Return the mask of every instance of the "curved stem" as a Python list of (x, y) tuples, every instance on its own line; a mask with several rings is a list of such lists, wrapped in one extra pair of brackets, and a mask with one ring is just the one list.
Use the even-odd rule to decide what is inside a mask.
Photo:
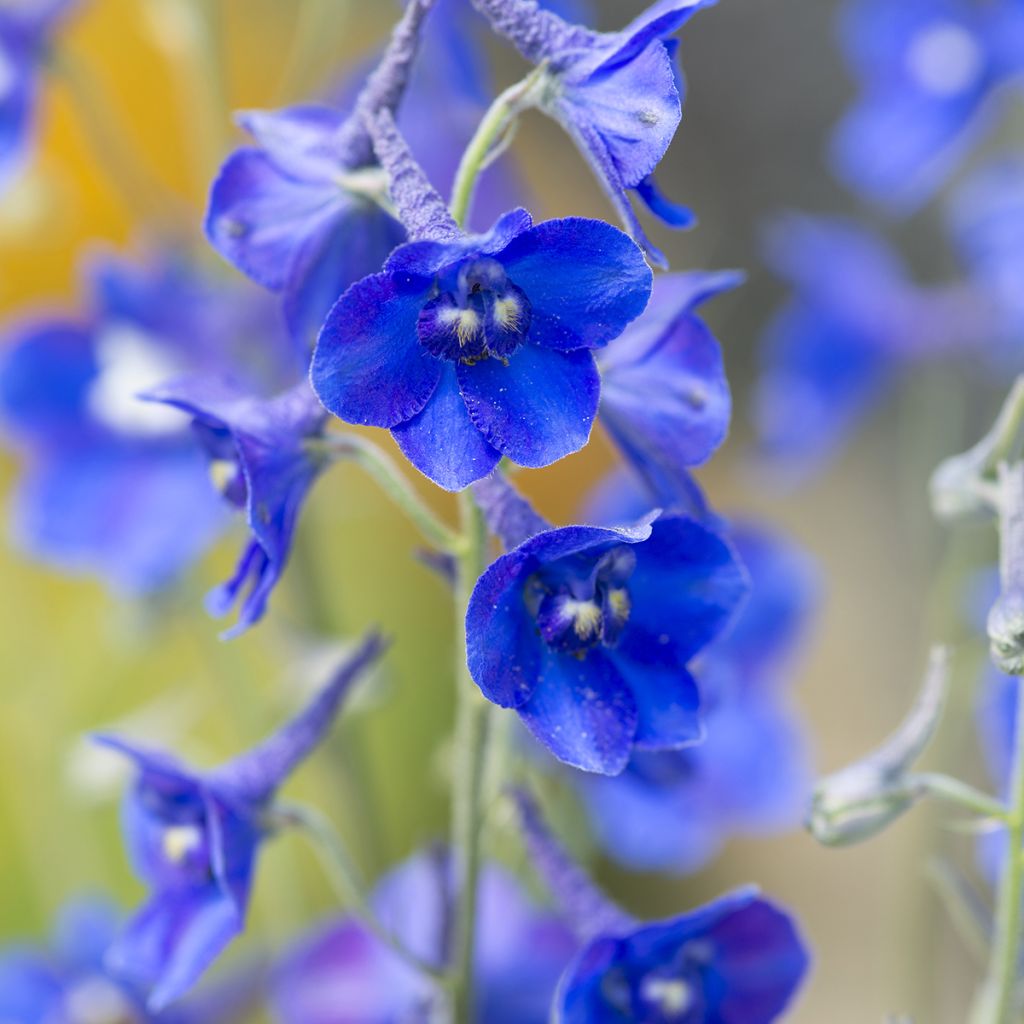
[(326, 872), (339, 898), (379, 940), (416, 970), (442, 984), (446, 982), (445, 976), (439, 969), (416, 956), (393, 934), (378, 919), (371, 906), (361, 876), (345, 845), (329, 820), (311, 807), (280, 801), (271, 812), (271, 825), (291, 827), (300, 830), (314, 843)]
[(456, 727), (452, 790), (452, 850), (458, 872), (457, 905), (453, 938), (451, 980), (454, 1024), (471, 1024), (473, 1018), (473, 983), (472, 972), (476, 922), (477, 887), (481, 856), (482, 791), (488, 739), (489, 707), (470, 676), (467, 665), (465, 634), (465, 616), (472, 589), (485, 567), (487, 551), (487, 534), (483, 517), (471, 493), (468, 489), (459, 495), (464, 548), (459, 560), (455, 602), (455, 643)]
[(462, 538), (441, 521), (423, 501), (395, 461), (388, 453), (373, 442), (357, 434), (330, 434), (324, 437), (306, 442), (310, 447), (322, 451), (328, 458), (342, 458), (357, 464), (369, 474), (387, 495), (409, 518), (429, 543), (445, 551), (454, 553), (460, 551), (464, 545)]
[(1015, 727), (1013, 763), (1011, 768), (1007, 841), (997, 893), (995, 932), (987, 977), (972, 1015), (972, 1024), (1012, 1024), (1016, 1019), (1021, 941), (1022, 885), (1024, 870), (1021, 847), (1024, 842), (1024, 696), (1018, 689), (1017, 710)]
[(909, 788), (920, 793), (942, 799), (988, 818), (1005, 820), (1007, 816), (1007, 809), (1000, 801), (978, 789), (960, 780), (942, 773), (918, 773), (906, 778)]
[(501, 93), (486, 112), (462, 157), (455, 177), (450, 205), (451, 214), (460, 226), (465, 226), (479, 176), (489, 163), (501, 152), (503, 145), (520, 113), (533, 106), (547, 67), (542, 63), (527, 76)]

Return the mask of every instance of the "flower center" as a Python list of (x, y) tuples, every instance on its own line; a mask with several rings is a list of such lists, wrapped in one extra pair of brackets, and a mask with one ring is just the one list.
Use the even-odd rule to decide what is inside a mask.
[(502, 265), (493, 259), (478, 259), (460, 265), (456, 271), (439, 278), (436, 293), (420, 311), (417, 328), (420, 342), (431, 354), (446, 361), (472, 364), (492, 356), (505, 361), (525, 342), (531, 319), (530, 304), (524, 292), (509, 280)]
[(635, 567), (635, 556), (630, 547), (622, 546), (607, 551), (596, 563), (584, 566), (571, 562), (566, 565), (555, 565), (550, 572), (536, 578), (531, 587), (537, 625), (543, 638), (552, 649), (582, 657), (590, 649), (598, 645), (615, 647), (628, 620), (631, 610), (631, 600), (626, 584)]
[(906, 58), (907, 68), (919, 86), (927, 91), (940, 96), (951, 97), (966, 91), (976, 83), (983, 70), (984, 56), (979, 43), (968, 29), (952, 21), (937, 21), (927, 26), (912, 39)]

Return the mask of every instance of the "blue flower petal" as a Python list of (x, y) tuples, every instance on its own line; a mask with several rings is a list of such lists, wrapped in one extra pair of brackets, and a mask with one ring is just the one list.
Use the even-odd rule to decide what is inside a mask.
[(454, 364), (445, 364), (438, 387), (426, 405), (416, 416), (392, 429), (393, 436), (404, 454), (419, 470), (441, 487), (450, 491), (458, 491), (490, 474), (502, 455), (486, 441), (471, 419), (459, 389)]
[(364, 279), (351, 287), (331, 310), (315, 349), (311, 371), (312, 384), (323, 405), (333, 414), (346, 422), (391, 428), (412, 418), (426, 405), (441, 379), (442, 363), (425, 352), (418, 340), (417, 321), (430, 287), (429, 280), (405, 277), (397, 274), (382, 274)]
[(541, 223), (517, 236), (499, 256), (511, 280), (527, 294), (531, 307), (530, 338), (539, 345), (560, 350), (601, 347), (620, 335), (626, 327), (645, 310), (651, 293), (652, 274), (636, 244), (623, 232), (604, 222), (583, 218), (566, 218)]
[(287, 176), (299, 181), (326, 183), (334, 182), (344, 169), (336, 142), (338, 130), (348, 117), (338, 108), (324, 105), (306, 104), (272, 111), (256, 110), (242, 111), (235, 116), (238, 124), (248, 132), (276, 167)]
[(652, 650), (657, 651), (657, 637), (642, 634), (638, 629), (628, 632), (619, 648), (607, 653), (632, 691), (639, 715), (633, 744), (639, 750), (673, 750), (699, 743), (704, 737), (704, 728), (700, 712), (701, 702), (699, 690), (693, 677), (676, 663), (662, 661), (656, 657), (649, 660), (644, 655)]
[(667, 198), (658, 186), (652, 173), (645, 178), (634, 187), (637, 194), (651, 212), (663, 222), (673, 228), (682, 229), (692, 227), (696, 221), (696, 217), (690, 209)]
[(627, 764), (638, 720), (636, 704), (628, 687), (610, 659), (601, 650), (592, 650), (582, 659), (545, 650), (537, 679), (530, 698), (517, 709), (522, 720), (538, 739), (560, 760), (582, 770), (609, 775), (618, 774)]
[(266, 154), (253, 147), (238, 150), (226, 161), (213, 185), (205, 223), (206, 236), (218, 252), (254, 280), (272, 290), (281, 290), (288, 281), (295, 260), (311, 238), (328, 235), (353, 199), (333, 182), (296, 180), (285, 175)]
[(716, 0), (658, 0), (647, 8), (623, 29), (602, 37), (605, 42), (603, 48), (612, 52), (601, 62), (600, 69), (606, 70), (635, 59), (654, 41), (665, 37), (676, 31), (697, 11), (716, 2)]
[(458, 381), (471, 419), (489, 443), (518, 464), (531, 467), (546, 466), (584, 447), (588, 440), (599, 401), (600, 379), (592, 353), (586, 350), (559, 352), (528, 343), (512, 356), (508, 366), (493, 357), (472, 365), (458, 364)]

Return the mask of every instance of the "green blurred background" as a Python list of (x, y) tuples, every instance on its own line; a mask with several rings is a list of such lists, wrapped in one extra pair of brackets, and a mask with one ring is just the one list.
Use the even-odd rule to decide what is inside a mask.
[[(231, 538), (173, 594), (148, 607), (118, 602), (90, 579), (68, 579), (27, 560), (8, 544), (0, 553), (0, 939), (43, 935), (61, 902), (82, 890), (109, 891), (129, 907), (141, 894), (127, 867), (117, 828), (119, 766), (82, 740), (90, 730), (113, 725), (174, 742), (198, 762), (210, 764), (258, 738), (293, 707), (330, 658), (329, 639), (310, 647), (311, 633), (345, 638), (374, 623), (397, 637), (381, 680), (364, 690), (325, 750), (297, 775), (288, 795), (316, 803), (337, 820), (368, 872), (378, 870), (446, 831), (445, 746), (450, 730), (451, 622), (445, 585), (414, 558), (418, 538), (357, 470), (340, 467), (317, 486), (303, 519), (296, 556), (264, 625), (226, 646), (202, 611), (201, 594), (226, 573), (240, 535)], [(908, 383), (824, 474), (795, 491), (779, 491), (751, 460), (746, 414), (759, 330), (782, 293), (757, 263), (757, 228), (763, 216), (791, 206), (824, 213), (856, 209), (829, 177), (821, 158), (825, 134), (850, 94), (832, 39), (833, 5), (823, 0), (728, 0), (690, 22), (681, 47), (691, 94), (661, 181), (698, 211), (702, 225), (684, 236), (659, 235), (676, 268), (741, 266), (752, 272), (749, 286), (712, 304), (707, 317), (722, 342), (737, 402), (733, 436), (701, 477), (716, 508), (765, 517), (797, 538), (819, 561), (825, 588), (797, 681), (797, 699), (810, 724), (820, 769), (836, 768), (882, 739), (911, 699), (931, 641), (961, 639), (956, 612), (963, 569), (992, 556), (985, 532), (948, 538), (930, 522), (924, 485), (935, 462), (977, 434), (997, 396), (974, 394), (948, 370), (923, 372)], [(803, 1024), (863, 1024), (900, 1009), (934, 1024), (962, 1021), (975, 972), (924, 878), (929, 852), (940, 846), (970, 866), (972, 841), (940, 827), (940, 816), (923, 807), (871, 844), (841, 852), (823, 850), (802, 833), (733, 844), (711, 868), (692, 878), (626, 877), (601, 864), (601, 877), (633, 909), (655, 915), (692, 905), (740, 882), (755, 881), (798, 913), (817, 954), (813, 976), (792, 1019)], [(197, 227), (214, 156), (232, 141), (225, 110), (290, 102), (329, 81), (380, 43), (394, 14), (392, 4), (329, 0), (209, 0), (229, 72), (222, 104), (203, 102), (204, 65), (192, 35), (192, 0), (90, 0), (73, 20), (62, 43), (113, 111), (104, 127), (135, 150), (153, 176), (191, 205)], [(76, 256), (97, 239), (125, 246), (138, 239), (145, 210), (115, 188), (66, 82), (53, 77), (44, 91), (38, 156), (0, 206), (0, 308), (74, 300)], [(299, 838), (270, 843), (261, 862), (248, 948), (274, 948), (334, 905), (314, 860)], [(534, 115), (516, 139), (538, 215), (611, 216), (579, 157), (554, 126)], [(614, 458), (599, 432), (586, 452), (520, 479), (546, 515), (563, 523)], [(943, 764), (982, 782), (967, 704), (979, 647), (966, 642), (957, 661), (960, 717), (942, 730)], [(897, 232), (922, 275), (948, 272), (934, 213), (920, 216)], [(599, 22), (611, 28), (641, 5), (608, 0), (599, 9)], [(506, 85), (518, 72), (517, 60), (496, 47), (496, 81)], [(19, 469), (12, 458), (0, 454), (0, 492), (8, 494)], [(441, 511), (451, 512), (446, 499), (423, 488)]]

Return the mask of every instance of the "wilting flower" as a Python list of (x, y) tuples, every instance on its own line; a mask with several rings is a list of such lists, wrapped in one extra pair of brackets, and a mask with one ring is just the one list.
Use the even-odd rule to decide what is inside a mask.
[(731, 398), (719, 344), (695, 312), (697, 306), (741, 282), (742, 276), (734, 272), (693, 272), (658, 276), (649, 304), (643, 314), (597, 357), (602, 379), (600, 419), (616, 444), (644, 479), (687, 481), (689, 469), (706, 461), (727, 435), (731, 410)]
[(683, 872), (697, 870), (733, 835), (769, 832), (799, 824), (811, 789), (806, 739), (782, 689), (792, 650), (809, 614), (816, 586), (806, 554), (760, 528), (732, 526), (729, 535), (751, 577), (751, 594), (728, 633), (702, 653), (697, 664), (705, 706), (705, 741), (680, 751), (635, 752), (625, 770), (613, 779), (581, 774), (574, 777), (600, 843), (614, 858), (633, 868)]
[(675, 66), (677, 43), (668, 39), (694, 12), (714, 0), (660, 0), (620, 31), (603, 34), (569, 22), (529, 0), (473, 0), (498, 33), (508, 38), (528, 60), (544, 66), (543, 77), (536, 87), (537, 104), (564, 127), (590, 164), (628, 230), (656, 264), (665, 265), (664, 256), (649, 242), (633, 210), (627, 191), (633, 191), (663, 222), (679, 228), (693, 223), (690, 212), (666, 199), (657, 188), (652, 174), (672, 141), (681, 117), (682, 78)]
[(703, 738), (699, 691), (687, 665), (725, 629), (746, 593), (746, 576), (727, 542), (703, 525), (682, 516), (664, 515), (624, 529), (581, 526), (541, 530), (523, 540), (507, 535), (503, 538), (511, 549), (484, 572), (473, 591), (466, 617), (468, 661), (473, 678), (490, 701), (513, 710), (556, 757), (578, 768), (613, 775), (623, 771), (633, 750), (679, 749)]
[(660, 922), (639, 925), (624, 934), (599, 935), (581, 952), (560, 982), (553, 1019), (558, 1024), (616, 1024), (637, 1021), (665, 1024), (680, 1020), (718, 1024), (739, 1020), (746, 1024), (767, 1024), (778, 1019), (789, 1006), (808, 968), (808, 955), (790, 916), (751, 888), (736, 891), (694, 911)]
[(755, 419), (763, 452), (779, 464), (803, 471), (822, 463), (880, 400), (903, 371), (920, 363), (974, 350), (979, 343), (979, 308), (975, 294), (959, 286), (921, 287), (912, 281), (892, 248), (876, 234), (852, 222), (792, 214), (775, 222), (767, 236), (766, 259), (774, 271), (793, 285), (794, 295), (769, 323), (762, 342), (763, 371), (755, 398)]
[(305, 105), (274, 112), (248, 112), (238, 119), (258, 145), (241, 148), (229, 157), (213, 186), (206, 223), (207, 236), (218, 251), (257, 282), (283, 294), (285, 316), (296, 342), (308, 353), (325, 316), (339, 295), (353, 282), (377, 271), (388, 254), (405, 236), (401, 225), (385, 211), (387, 182), (375, 160), (372, 145), (363, 122), (366, 113), (383, 108), (394, 111), (402, 99), (418, 46), (421, 27), (433, 0), (411, 0), (379, 64), (347, 112), (328, 106)]
[(985, 4), (964, 0), (852, 0), (839, 23), (839, 35), (853, 73), (862, 82), (862, 96), (839, 124), (832, 146), (833, 164), (844, 182), (863, 195), (898, 212), (914, 207), (936, 191), (993, 118), (988, 104), (998, 90), (1024, 69), (1024, 14), (1015, 0), (1000, 0)]
[(111, 974), (104, 962), (104, 955), (117, 930), (117, 914), (105, 901), (81, 899), (66, 906), (60, 914), (52, 941), (47, 950), (18, 946), (0, 951), (0, 1019), (13, 1024), (79, 1024), (221, 1024), (234, 1019), (253, 1003), (252, 977), (238, 978), (175, 1007), (155, 1014), (147, 1012), (141, 991)]
[(172, 410), (137, 400), (138, 392), (185, 372), (216, 374), (228, 371), (254, 382), (296, 375), (290, 354), (258, 326), (262, 311), (249, 294), (207, 279), (177, 255), (165, 254), (145, 266), (108, 258), (94, 267), (90, 277), (91, 311), (80, 319), (38, 315), (14, 327), (0, 366), (0, 416), (9, 439), (24, 454), (25, 474), (15, 495), (14, 526), (18, 540), (32, 553), (67, 570), (98, 574), (119, 592), (148, 592), (172, 582), (222, 530), (225, 520), (221, 502), (209, 484), (205, 461), (195, 446), (185, 420)]
[(4, 186), (23, 161), (32, 129), (41, 68), (46, 57), (49, 38), (76, 0), (35, 0), (0, 7), (0, 186)]
[(213, 614), (224, 614), (239, 600), (241, 604), (238, 623), (227, 635), (236, 635), (262, 618), (269, 597), (287, 562), (301, 507), (312, 484), (326, 463), (308, 444), (320, 437), (326, 416), (306, 382), (270, 399), (261, 399), (227, 381), (208, 378), (191, 378), (163, 385), (150, 391), (146, 397), (181, 409), (192, 417), (192, 427), (209, 461), (210, 477), (229, 504), (244, 511), (252, 535), (244, 547), (234, 576), (210, 595), (209, 605)]
[(124, 804), (124, 830), (135, 870), (151, 890), (149, 901), (126, 926), (106, 956), (112, 970), (150, 989), (147, 1007), (156, 1013), (185, 993), (244, 926), (257, 853), (269, 830), (268, 813), (278, 788), (325, 736), (353, 682), (379, 657), (385, 645), (371, 634), (335, 674), (329, 683), (304, 710), (261, 744), (216, 769), (196, 772), (168, 753), (151, 750), (114, 736), (98, 736), (99, 741), (132, 759), (138, 774)]
[(636, 245), (625, 234), (600, 221), (572, 218), (535, 224), (524, 209), (505, 214), (486, 235), (466, 235), (459, 231), (390, 122), (382, 118), (373, 124), (378, 155), (390, 175), (395, 201), (413, 241), (394, 250), (381, 272), (354, 284), (332, 309), (315, 350), (310, 378), (327, 410), (347, 422), (389, 428), (405, 455), (426, 475), (446, 489), (457, 490), (487, 475), (503, 455), (524, 466), (545, 466), (585, 446), (598, 405), (600, 382), (592, 350), (612, 340), (644, 309), (650, 293), (651, 273)]
[[(388, 1024), (393, 1021), (432, 1020), (444, 1005), (436, 985), (355, 919), (342, 919), (322, 927), (300, 943), (281, 968), (274, 989), (273, 1003), (277, 1019), (283, 1024)], [(481, 874), (477, 908), (477, 943), (474, 966), (476, 999), (474, 1018), (482, 1024), (546, 1024), (557, 978), (578, 947), (570, 931), (552, 914), (534, 907), (515, 880), (497, 867), (487, 866)], [(391, 935), (424, 963), (443, 970), (448, 954), (445, 939), (454, 907), (452, 862), (443, 850), (418, 854), (380, 881), (370, 901), (378, 919)]]

